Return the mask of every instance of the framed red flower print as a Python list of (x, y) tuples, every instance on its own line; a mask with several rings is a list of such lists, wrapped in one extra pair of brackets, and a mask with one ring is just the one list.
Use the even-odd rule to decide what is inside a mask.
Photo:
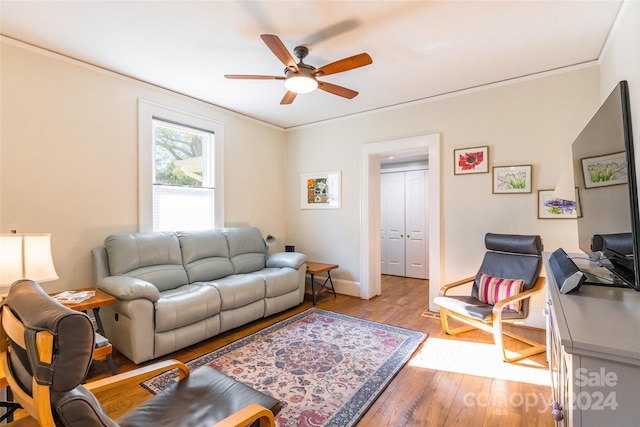
[(454, 174), (458, 175), (461, 174), (488, 173), (489, 169), (488, 165), (489, 161), (489, 151), (488, 146), (477, 147), (458, 149), (454, 149)]

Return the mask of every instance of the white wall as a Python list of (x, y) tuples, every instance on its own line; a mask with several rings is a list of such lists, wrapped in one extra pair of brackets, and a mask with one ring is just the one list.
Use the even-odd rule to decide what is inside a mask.
[[(640, 48), (640, 2), (628, 0), (623, 5), (600, 59), (601, 64), (600, 95), (603, 102), (620, 80), (628, 80), (629, 86), (635, 152), (640, 153)], [(636, 154), (636, 163), (640, 168), (640, 155)]]
[[(541, 220), (537, 218), (537, 190), (554, 188), (561, 171), (571, 167), (571, 144), (600, 103), (598, 66), (593, 65), (531, 79), (493, 86), (465, 93), (300, 128), (288, 131), (289, 168), (287, 193), (295, 196), (287, 202), (290, 241), (314, 260), (339, 263), (340, 269), (331, 274), (340, 281), (353, 281), (361, 288), (369, 285), (359, 283), (362, 273), (359, 269), (360, 171), (359, 155), (362, 144), (417, 135), (440, 133), (441, 137), (442, 257), (441, 283), (432, 283), (435, 287), (474, 274), (484, 253), (483, 236), (488, 232), (541, 234), (547, 251), (561, 246), (569, 250), (577, 250), (576, 220)], [(532, 194), (492, 195), (492, 174), (453, 175), (453, 149), (489, 145), (490, 166), (532, 164), (533, 168)], [(343, 170), (343, 208), (336, 211), (299, 210), (297, 196), (299, 173), (328, 171)], [(545, 303), (541, 294), (535, 305), (540, 310)]]
[(51, 232), (54, 261), (60, 280), (45, 284), (49, 291), (91, 286), (90, 248), (101, 244), (107, 235), (118, 232), (133, 232), (138, 230), (137, 162), (137, 103), (139, 98), (223, 123), (225, 130), (225, 220), (227, 226), (249, 224), (259, 227), (265, 235), (272, 234), (282, 239), (276, 244), (282, 248), (286, 239), (285, 209), (283, 189), (286, 169), (285, 134), (283, 130), (254, 121), (187, 97), (29, 47), (3, 38), (0, 53), (1, 70), (0, 211), (0, 232)]

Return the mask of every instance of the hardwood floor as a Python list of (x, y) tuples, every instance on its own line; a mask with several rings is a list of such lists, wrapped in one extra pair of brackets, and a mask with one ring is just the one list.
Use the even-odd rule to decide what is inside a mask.
[[(438, 318), (422, 316), (428, 305), (428, 281), (383, 275), (383, 294), (368, 301), (342, 295), (335, 297), (327, 293), (321, 294), (317, 307), (332, 311), (428, 333), (428, 338), (361, 419), (357, 426), (554, 426), (549, 410), (550, 400), (549, 376), (544, 354), (537, 355), (518, 364), (503, 363), (492, 343), (492, 335), (478, 331), (467, 332), (456, 336), (448, 336), (442, 332)], [(162, 358), (173, 358), (186, 362), (312, 306), (311, 301), (305, 301), (302, 305), (266, 319), (255, 322)], [(150, 393), (139, 386), (113, 389), (98, 396), (108, 414), (116, 418), (149, 397)], [(91, 367), (88, 382), (111, 375), (107, 363), (97, 362)], [(118, 372), (124, 372), (137, 366), (114, 350), (114, 358)], [(539, 342), (544, 342), (544, 331), (520, 328), (519, 332)], [(507, 343), (507, 348), (516, 349), (517, 342)]]

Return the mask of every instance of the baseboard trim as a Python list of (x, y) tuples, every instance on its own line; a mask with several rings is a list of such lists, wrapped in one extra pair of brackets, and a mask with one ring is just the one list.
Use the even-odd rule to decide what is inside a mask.
[[(332, 277), (332, 279), (336, 293), (361, 298), (360, 285), (361, 283), (349, 280), (337, 279)], [(315, 275), (315, 280), (320, 283), (324, 282), (328, 278), (325, 276)], [(310, 280), (306, 280), (306, 292), (310, 294), (311, 292), (311, 287)]]

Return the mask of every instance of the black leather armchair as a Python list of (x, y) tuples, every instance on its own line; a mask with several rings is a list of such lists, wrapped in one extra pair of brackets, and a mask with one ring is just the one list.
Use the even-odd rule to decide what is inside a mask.
[[(68, 426), (72, 427), (111, 426), (243, 426), (255, 423), (265, 427), (274, 425), (274, 416), (281, 408), (281, 401), (242, 384), (212, 368), (203, 367), (190, 374), (187, 366), (175, 359), (161, 362), (91, 383), (84, 384), (91, 363), (95, 336), (92, 323), (86, 314), (69, 309), (50, 297), (33, 281), (24, 280), (13, 283), (0, 311), (0, 349), (2, 368), (15, 399), (42, 426)], [(141, 381), (171, 369), (179, 369), (180, 381), (154, 396), (119, 419), (111, 420), (92, 393), (124, 384), (135, 386)]]
[[(546, 346), (504, 330), (503, 323), (521, 322), (528, 317), (530, 297), (543, 289), (544, 278), (539, 276), (542, 264), (541, 256), (542, 244), (540, 236), (514, 235), (486, 233), (485, 244), (487, 250), (477, 275), (441, 287), (440, 296), (433, 301), (440, 306), (440, 317), (443, 330), (448, 334), (456, 334), (476, 329), (480, 329), (493, 334), (495, 343), (499, 350), (504, 361), (513, 362), (545, 351)], [(509, 357), (504, 345), (504, 335), (528, 344), (528, 348), (513, 357)], [(472, 283), (471, 295), (458, 296), (448, 294), (453, 288)], [(450, 328), (449, 317), (467, 324), (456, 328)]]

